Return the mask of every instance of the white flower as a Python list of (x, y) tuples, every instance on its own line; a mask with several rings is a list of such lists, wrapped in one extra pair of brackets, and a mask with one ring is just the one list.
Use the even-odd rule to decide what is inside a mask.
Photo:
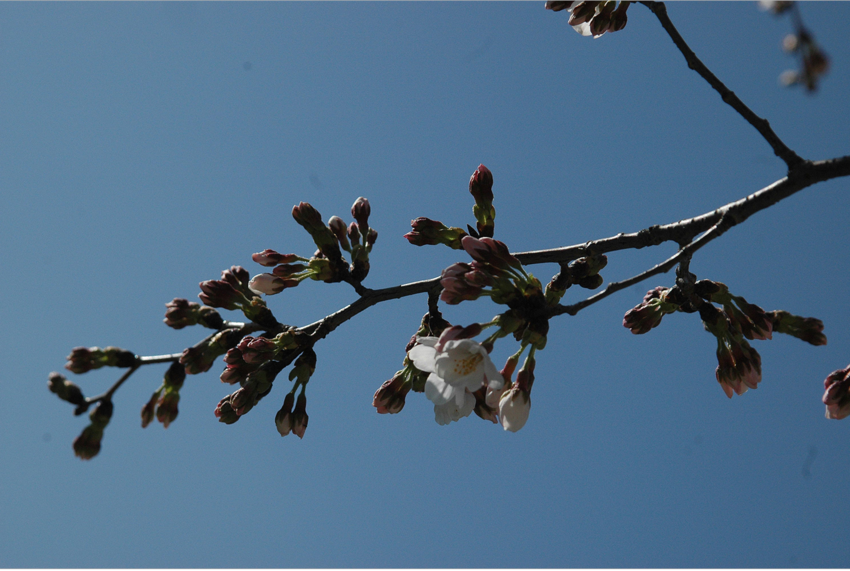
[(438, 337), (419, 337), (417, 345), (410, 349), (408, 356), (418, 370), (430, 373), (426, 381), (425, 388), (426, 397), (435, 404), (435, 417), (437, 422), (442, 425), (469, 415), (474, 408), (475, 398), (471, 393), (486, 385), (488, 388), (499, 389), (504, 385), (504, 381), (484, 348), (476, 341), (469, 339), (453, 339), (440, 343)]
[(509, 431), (516, 432), (522, 428), (528, 420), (530, 409), (530, 396), (528, 392), (519, 388), (517, 384), (515, 384), (502, 394), (499, 404), (499, 417), (504, 429)]

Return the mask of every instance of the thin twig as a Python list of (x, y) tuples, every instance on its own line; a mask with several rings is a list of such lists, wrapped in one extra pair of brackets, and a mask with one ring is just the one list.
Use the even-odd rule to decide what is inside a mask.
[(616, 292), (638, 283), (655, 275), (668, 272), (681, 262), (683, 263), (691, 258), (694, 252), (721, 235), (735, 223), (731, 217), (724, 217), (716, 224), (698, 239), (681, 248), (677, 253), (663, 262), (637, 275), (622, 281), (610, 283), (605, 289), (582, 301), (568, 306), (559, 305), (551, 312), (552, 316), (567, 314), (574, 316), (581, 310), (603, 299)]
[(784, 161), (790, 171), (802, 164), (804, 160), (784, 144), (771, 128), (768, 121), (758, 116), (750, 109), (707, 68), (689, 47), (670, 20), (663, 2), (655, 2), (647, 1), (642, 3), (653, 12), (686, 60), (689, 68), (694, 70), (710, 84), (720, 95), (723, 101), (729, 105), (757, 130), (773, 149), (775, 154)]

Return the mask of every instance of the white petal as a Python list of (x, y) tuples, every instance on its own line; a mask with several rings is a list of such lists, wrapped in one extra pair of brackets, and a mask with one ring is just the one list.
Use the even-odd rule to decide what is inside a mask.
[(496, 368), (492, 361), (489, 358), (484, 361), (484, 371), (488, 384), (489, 388), (498, 390), (504, 386), (504, 380), (502, 376)]
[(499, 417), (504, 429), (508, 431), (516, 432), (522, 428), (526, 423), (528, 419), (530, 410), (530, 399), (515, 387), (510, 391), (505, 393), (500, 400), (499, 411)]
[[(436, 350), (432, 347), (425, 344), (419, 344), (408, 350), (408, 357), (413, 363), (416, 368), (424, 372), (434, 373), (435, 371), (434, 365), (437, 354)], [(419, 338), (422, 339), (429, 339), (427, 338)]]
[(580, 24), (572, 26), (575, 31), (579, 33), (583, 36), (591, 36), (592, 34), (590, 30), (590, 25), (589, 20)]
[(435, 374), (431, 373), (427, 379), (425, 385), (425, 394), (428, 399), (436, 405), (441, 405), (446, 403), (454, 396), (455, 388), (445, 382)]
[(468, 416), (473, 411), (475, 404), (475, 397), (467, 392), (463, 392), (463, 402), (459, 405), (457, 400), (453, 399), (441, 405), (435, 405), (434, 409), (436, 422), (441, 425), (446, 425), (453, 421), (457, 421), (461, 418)]
[(457, 410), (454, 420), (458, 420), (461, 418), (469, 416), (474, 409), (475, 403), (476, 401), (474, 395), (467, 392), (463, 394), (465, 394), (465, 401), (463, 405)]

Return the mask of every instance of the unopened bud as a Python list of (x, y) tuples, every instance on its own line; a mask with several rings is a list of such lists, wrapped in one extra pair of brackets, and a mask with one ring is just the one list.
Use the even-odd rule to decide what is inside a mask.
[(75, 384), (59, 373), (53, 372), (49, 375), (48, 387), (50, 391), (57, 395), (60, 399), (75, 405), (81, 405), (85, 402), (85, 398), (79, 386)]
[(328, 222), (328, 226), (336, 237), (343, 250), (350, 251), (350, 245), (347, 233), (347, 227), (344, 221), (339, 216), (332, 216)]
[(73, 441), (73, 448), (76, 456), (84, 460), (89, 460), (98, 454), (101, 448), (101, 442), (103, 435), (103, 428), (93, 424), (84, 428), (81, 434)]
[(292, 433), (296, 434), (299, 438), (303, 438), (308, 424), (308, 415), (306, 412), (306, 397), (303, 391), (298, 397), (292, 415)]
[(368, 219), (371, 213), (371, 208), (368, 200), (364, 197), (359, 197), (354, 203), (351, 208), (352, 215), (357, 222), (361, 235), (365, 235), (368, 231), (369, 226)]
[(285, 264), (292, 263), (298, 260), (300, 258), (295, 254), (281, 254), (271, 249), (267, 249), (259, 253), (252, 254), (253, 261), (265, 267), (272, 267), (279, 264)]
[(166, 325), (175, 329), (181, 329), (187, 326), (195, 325), (198, 321), (198, 313), (200, 309), (200, 304), (181, 298), (177, 298), (166, 304), (167, 309), (164, 321)]
[(215, 409), (214, 413), (221, 423), (232, 424), (238, 421), (240, 417), (233, 409), (230, 403), (230, 395), (229, 395), (220, 401)]
[(179, 392), (175, 390), (168, 390), (160, 397), (156, 411), (156, 417), (159, 422), (162, 423), (164, 428), (168, 428), (171, 422), (175, 420), (178, 415), (178, 405), (180, 398)]
[(161, 393), (161, 390), (154, 392), (148, 402), (142, 407), (141, 412), (142, 428), (146, 428), (152, 421), (155, 415), (155, 409)]
[(288, 435), (292, 430), (292, 412), (295, 398), (293, 393), (288, 393), (285, 398), (282, 406), (275, 416), (275, 424), (278, 431), (282, 437)]

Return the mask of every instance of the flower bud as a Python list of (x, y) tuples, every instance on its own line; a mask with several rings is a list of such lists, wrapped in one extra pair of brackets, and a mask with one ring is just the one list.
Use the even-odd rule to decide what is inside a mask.
[(494, 232), (494, 227), (495, 209), (492, 204), (493, 198), (492, 188), (493, 182), (493, 177), (491, 172), (483, 165), (479, 165), (478, 169), (472, 175), (469, 182), (469, 191), (475, 200), (475, 204), (473, 207), (473, 213), (476, 219), (476, 223), (478, 235), (482, 237), (492, 237)]
[(223, 280), (206, 280), (199, 284), (201, 292), (198, 296), (204, 304), (213, 307), (218, 307), (230, 310), (235, 310), (248, 301), (244, 295), (231, 284)]
[(308, 422), (308, 416), (306, 412), (306, 397), (303, 390), (298, 397), (292, 415), (292, 432), (300, 438), (303, 438)]
[(395, 414), (401, 411), (405, 404), (405, 397), (412, 387), (412, 383), (408, 380), (403, 370), (396, 372), (392, 378), (384, 382), (374, 395), (372, 406), (376, 408), (379, 414)]
[(177, 361), (171, 364), (164, 376), (164, 381), (163, 385), (168, 389), (179, 390), (182, 386), (186, 377), (185, 367)]
[(59, 373), (53, 372), (49, 375), (48, 387), (51, 392), (57, 395), (60, 399), (75, 405), (81, 405), (85, 402), (85, 398), (79, 386), (78, 386)]
[(494, 424), (498, 422), (497, 418), (498, 412), (498, 403), (494, 406), (489, 404), (487, 397), (493, 389), (483, 386), (472, 393), (475, 398), (475, 404), (473, 410), (477, 416), (484, 420), (488, 420), (494, 423)]
[(332, 216), (328, 222), (328, 226), (336, 237), (342, 249), (349, 252), (351, 248), (348, 238), (347, 231), (347, 227), (344, 221), (339, 216)]
[(493, 180), (493, 176), (490, 170), (485, 166), (482, 163), (472, 175), (469, 182), (469, 192), (478, 204), (489, 206), (492, 202), (494, 197), (492, 192)]
[(530, 395), (528, 391), (521, 389), (516, 382), (511, 388), (504, 392), (499, 402), (499, 417), (504, 430), (509, 431), (516, 432), (522, 428), (526, 423), (528, 419), (530, 411)]
[(583, 277), (577, 282), (580, 287), (587, 289), (595, 289), (601, 286), (604, 282), (604, 278), (598, 274)]
[(198, 321), (198, 315), (201, 305), (182, 298), (175, 298), (174, 300), (166, 304), (167, 309), (164, 321), (166, 325), (175, 329), (181, 329), (187, 326), (195, 325)]
[[(630, 329), (633, 334), (644, 334), (659, 325), (664, 315), (676, 311), (680, 305), (667, 298), (671, 295), (673, 288), (665, 288), (660, 286), (646, 293), (642, 303), (628, 311), (624, 316), (623, 323), (624, 327)], [(703, 304), (707, 308), (717, 309), (709, 304)]]
[(249, 286), (252, 291), (259, 294), (272, 295), (279, 293), (288, 287), (294, 287), (299, 284), (299, 280), (289, 279), (285, 280), (272, 274), (267, 273), (263, 273), (254, 276), (250, 281)]
[(156, 411), (156, 417), (159, 422), (163, 424), (163, 427), (167, 429), (171, 422), (175, 420), (178, 415), (178, 405), (180, 397), (179, 392), (175, 390), (166, 390), (165, 394), (160, 397)]
[(412, 231), (403, 236), (412, 244), (418, 246), (443, 244), (448, 246), (453, 249), (462, 249), (461, 240), (464, 236), (467, 236), (467, 232), (460, 228), (454, 227), (448, 228), (441, 222), (422, 217), (411, 221), (411, 225)]
[(282, 406), (275, 416), (275, 424), (278, 431), (282, 437), (288, 435), (292, 430), (292, 411), (295, 398), (293, 393), (288, 393), (285, 398)]
[(360, 242), (361, 235), (356, 223), (352, 222), (348, 228), (348, 236), (350, 240), (352, 245), (355, 244), (359, 244)]
[(828, 375), (824, 382), (825, 392), (822, 399), (826, 407), (826, 418), (831, 419), (842, 419), (850, 415), (850, 365), (844, 369), (837, 370)]
[(89, 460), (98, 454), (101, 448), (101, 442), (103, 435), (103, 428), (92, 424), (84, 428), (83, 432), (73, 441), (73, 448), (76, 456), (84, 460)]
[(354, 203), (351, 208), (352, 215), (357, 222), (357, 225), (361, 235), (365, 236), (369, 228), (368, 219), (371, 213), (371, 208), (368, 200), (363, 197), (359, 197)]
[(281, 254), (271, 249), (267, 249), (259, 253), (252, 254), (253, 261), (265, 267), (272, 267), (279, 264), (285, 264), (292, 263), (298, 260), (300, 258), (295, 254)]
[(775, 311), (766, 313), (773, 323), (773, 331), (793, 336), (816, 346), (828, 344), (826, 336), (822, 333), (824, 326), (821, 320), (814, 318), (806, 318), (794, 315), (782, 310)]
[(374, 229), (370, 228), (367, 234), (366, 239), (366, 243), (367, 251), (371, 251), (372, 247), (376, 241), (378, 236), (378, 232)]
[(240, 417), (233, 409), (230, 403), (231, 396), (229, 395), (219, 402), (214, 412), (215, 416), (222, 422), (226, 424), (232, 424), (238, 421)]
[(298, 358), (295, 362), (294, 366), (289, 375), (289, 380), (293, 381), (297, 379), (296, 383), (304, 385), (308, 382), (310, 378), (315, 371), (317, 359), (317, 356), (312, 348), (307, 348)]
[(151, 398), (149, 400), (141, 409), (142, 428), (146, 428), (152, 421), (155, 415), (155, 408), (161, 393), (161, 389), (152, 394)]

